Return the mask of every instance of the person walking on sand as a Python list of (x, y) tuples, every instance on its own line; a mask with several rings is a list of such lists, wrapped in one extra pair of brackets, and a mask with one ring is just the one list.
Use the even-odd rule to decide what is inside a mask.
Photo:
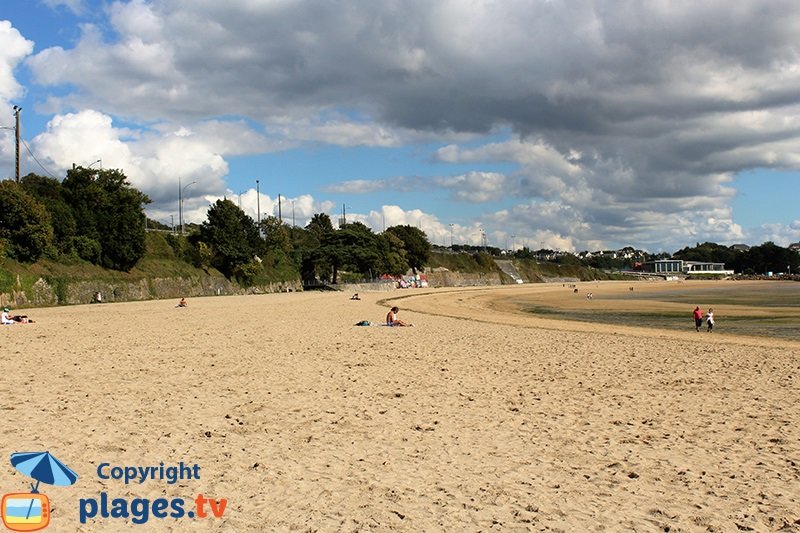
[(397, 318), (397, 315), (400, 309), (396, 306), (391, 308), (391, 310), (387, 313), (386, 320), (386, 324), (389, 326), (413, 326), (413, 324), (408, 323)]
[(703, 318), (703, 314), (701, 309), (697, 305), (693, 312), (693, 316), (696, 328), (696, 331), (699, 332), (702, 325)]
[(709, 308), (706, 317), (707, 327), (707, 331), (712, 333), (715, 322), (713, 310), (712, 308)]

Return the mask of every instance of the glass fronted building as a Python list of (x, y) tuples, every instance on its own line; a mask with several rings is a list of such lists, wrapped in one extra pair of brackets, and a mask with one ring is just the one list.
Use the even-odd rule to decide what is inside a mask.
[(657, 274), (681, 274), (685, 275), (694, 274), (704, 274), (733, 275), (735, 271), (725, 269), (724, 263), (705, 262), (685, 261), (677, 259), (665, 259), (661, 260), (647, 261), (642, 264), (642, 271)]

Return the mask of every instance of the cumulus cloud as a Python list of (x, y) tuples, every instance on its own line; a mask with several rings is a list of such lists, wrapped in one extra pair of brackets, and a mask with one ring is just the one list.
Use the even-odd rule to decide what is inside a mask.
[[(800, 67), (796, 29), (800, 24), (800, 6), (793, 0), (727, 2), (723, 0), (619, 3), (609, 0), (566, 2), (418, 0), (403, 2), (360, 0), (332, 3), (319, 0), (297, 1), (118, 0), (107, 5), (109, 28), (85, 24), (74, 48), (44, 48), (26, 61), (37, 84), (65, 89), (42, 104), (61, 118), (92, 108), (99, 113), (146, 125), (141, 140), (119, 144), (118, 133), (105, 124), (103, 143), (114, 156), (135, 163), (138, 180), (164, 195), (154, 177), (173, 158), (171, 169), (191, 179), (203, 175), (205, 193), (219, 188), (227, 166), (218, 154), (233, 154), (240, 139), (247, 150), (270, 150), (310, 142), (349, 146), (395, 147), (414, 140), (443, 138), (447, 144), (433, 155), (442, 164), (460, 165), (457, 171), (433, 178), (405, 177), (368, 183), (369, 175), (331, 187), (331, 191), (425, 188), (448, 189), (452, 200), (476, 203), (506, 200), (509, 213), (527, 217), (565, 244), (679, 243), (689, 230), (727, 243), (748, 236), (731, 216), (732, 178), (740, 171), (756, 168), (793, 169), (800, 167)], [(162, 135), (169, 150), (181, 150), (192, 157), (147, 156), (142, 150), (157, 144), (150, 122), (189, 126), (191, 137)], [(19, 47), (15, 56), (0, 47), (0, 91), (19, 91), (6, 73), (31, 50), (0, 25), (0, 39)], [(492, 133), (501, 128), (513, 132), (510, 141), (462, 144), (465, 137)], [(234, 115), (263, 126), (263, 135), (237, 124), (213, 122)], [(220, 136), (203, 135), (203, 127), (234, 130), (227, 147)], [(486, 170), (485, 163), (511, 164), (514, 171)], [(67, 147), (48, 146), (63, 165)], [(564, 220), (539, 216), (532, 212), (545, 207)], [(80, 1), (48, 0), (79, 11)]]
[(155, 203), (164, 203), (171, 206), (177, 204), (179, 179), (184, 185), (195, 182), (191, 189), (186, 189), (187, 201), (207, 195), (221, 195), (226, 187), (223, 179), (228, 173), (228, 165), (223, 156), (268, 151), (272, 148), (270, 142), (242, 122), (224, 122), (212, 121), (198, 123), (191, 127), (158, 124), (147, 130), (133, 130), (115, 127), (111, 116), (92, 110), (56, 115), (48, 124), (46, 130), (33, 139), (32, 146), (40, 161), (56, 175), (61, 177), (73, 165), (89, 166), (97, 162), (105, 168), (119, 168), (125, 173), (132, 185), (149, 195)]
[(418, 192), (431, 191), (437, 189), (449, 190), (451, 199), (462, 202), (479, 203), (499, 199), (509, 192), (508, 187), (514, 183), (509, 178), (501, 173), (476, 171), (452, 176), (401, 176), (378, 180), (354, 180), (333, 184), (324, 188), (328, 192), (332, 192), (348, 194), (363, 194), (378, 191)]
[[(334, 221), (334, 211), (336, 206), (331, 201), (315, 199), (312, 195), (300, 195), (296, 197), (282, 197), (280, 211), (278, 198), (257, 192), (255, 187), (238, 193), (228, 190), (219, 195), (191, 195), (185, 199), (183, 208), (184, 218), (184, 223), (201, 223), (206, 220), (209, 207), (217, 201), (223, 199), (227, 199), (233, 202), (254, 220), (258, 220), (259, 208), (261, 219), (271, 216), (278, 217), (280, 212), (284, 224), (291, 224), (294, 218), (294, 224), (299, 227), (306, 226), (315, 213), (328, 213)], [(168, 225), (172, 224), (179, 225), (177, 206), (173, 209), (164, 204), (155, 204), (147, 207), (147, 216), (152, 219)]]
[(34, 43), (24, 38), (8, 21), (0, 20), (0, 110), (7, 111), (7, 115), (0, 119), (0, 158), (0, 169), (8, 169), (9, 175), (13, 175), (13, 166), (15, 159), (15, 153), (12, 111), (12, 107), (17, 99), (23, 95), (23, 87), (15, 77), (14, 72), (22, 60), (32, 53)]

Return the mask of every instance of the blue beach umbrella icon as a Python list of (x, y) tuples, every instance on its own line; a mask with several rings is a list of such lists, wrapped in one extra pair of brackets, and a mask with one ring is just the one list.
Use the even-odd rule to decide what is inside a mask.
[[(38, 487), (40, 482), (60, 486), (69, 486), (76, 483), (78, 475), (48, 452), (20, 452), (11, 454), (11, 464), (20, 472), (36, 480), (36, 485), (31, 484), (32, 493), (38, 493)], [(27, 514), (30, 514), (30, 506)], [(33, 504), (33, 500), (31, 500), (31, 507)]]

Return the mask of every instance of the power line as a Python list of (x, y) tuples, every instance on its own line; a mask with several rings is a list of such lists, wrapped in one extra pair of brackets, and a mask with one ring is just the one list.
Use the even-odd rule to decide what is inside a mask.
[(31, 150), (27, 144), (24, 140), (25, 139), (21, 139), (22, 144), (23, 144), (30, 155), (34, 160), (42, 169), (43, 170), (54, 179), (58, 179), (57, 177), (46, 168), (44, 166), (36, 157)]

